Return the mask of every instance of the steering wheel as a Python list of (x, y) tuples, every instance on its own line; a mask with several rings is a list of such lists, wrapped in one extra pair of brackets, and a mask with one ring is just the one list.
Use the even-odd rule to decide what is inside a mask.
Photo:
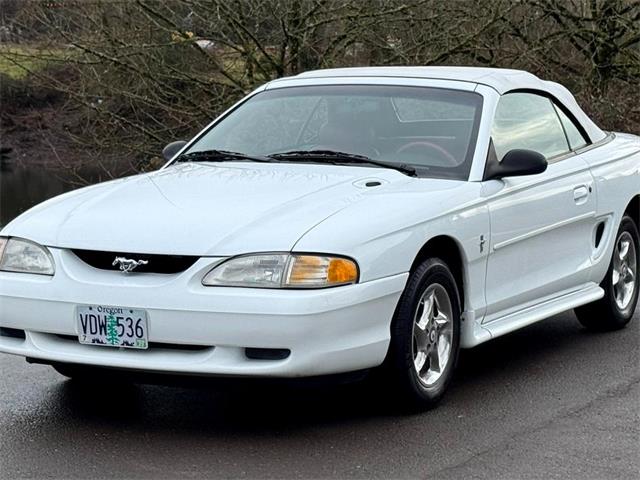
[(416, 147), (423, 147), (428, 149), (435, 150), (439, 155), (442, 158), (449, 164), (453, 167), (457, 166), (459, 163), (457, 159), (450, 153), (444, 148), (437, 144), (425, 141), (416, 141), (404, 145), (399, 148), (396, 152), (397, 154), (404, 153), (407, 151)]

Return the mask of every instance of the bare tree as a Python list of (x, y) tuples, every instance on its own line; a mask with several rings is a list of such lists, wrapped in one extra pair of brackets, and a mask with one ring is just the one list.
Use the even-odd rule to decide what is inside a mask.
[(107, 151), (131, 159), (133, 169), (146, 168), (167, 141), (188, 137), (233, 102), (264, 81), (317, 68), (362, 65), (418, 65), (459, 64), (523, 68), (570, 85), (594, 106), (591, 113), (616, 126), (637, 114), (629, 104), (620, 107), (610, 92), (613, 84), (617, 94), (637, 95), (640, 78), (640, 0), (478, 0), (474, 1), (408, 0), (181, 0), (168, 1), (136, 0), (125, 2), (104, 1), (60, 2), (60, 8), (47, 8), (48, 2), (25, 3), (10, 15), (11, 26), (29, 32), (28, 41), (37, 49), (0, 49), (0, 58), (24, 69), (34, 86), (58, 91), (66, 101), (57, 105), (61, 112), (74, 112), (72, 124), (54, 134), (64, 135), (89, 154), (102, 159)]

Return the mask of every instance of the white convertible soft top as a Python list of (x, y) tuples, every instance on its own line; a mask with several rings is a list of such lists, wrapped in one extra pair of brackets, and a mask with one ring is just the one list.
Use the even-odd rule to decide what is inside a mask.
[(414, 66), (416, 67), (364, 67), (329, 69), (309, 71), (287, 79), (298, 78), (320, 79), (324, 78), (377, 77), (416, 78), (455, 81), (486, 85), (494, 89), (501, 95), (513, 90), (523, 89), (543, 91), (551, 95), (566, 107), (583, 127), (592, 142), (596, 142), (606, 137), (606, 133), (601, 130), (582, 110), (569, 90), (557, 83), (543, 80), (528, 72), (519, 70), (494, 68), (433, 66), (427, 67)]

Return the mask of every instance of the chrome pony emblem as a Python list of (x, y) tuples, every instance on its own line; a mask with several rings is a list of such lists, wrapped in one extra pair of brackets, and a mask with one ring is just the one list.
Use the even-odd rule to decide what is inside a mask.
[(148, 264), (149, 262), (146, 260), (138, 260), (130, 259), (123, 257), (115, 257), (114, 262), (113, 260), (112, 266), (119, 264), (119, 269), (124, 273), (128, 273), (132, 271), (139, 266)]

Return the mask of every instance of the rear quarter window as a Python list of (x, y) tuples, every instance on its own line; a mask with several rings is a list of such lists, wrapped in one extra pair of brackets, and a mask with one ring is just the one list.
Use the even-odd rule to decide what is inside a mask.
[(565, 114), (563, 110), (556, 105), (554, 105), (564, 128), (570, 145), (571, 149), (574, 150), (581, 148), (589, 144), (574, 122)]

